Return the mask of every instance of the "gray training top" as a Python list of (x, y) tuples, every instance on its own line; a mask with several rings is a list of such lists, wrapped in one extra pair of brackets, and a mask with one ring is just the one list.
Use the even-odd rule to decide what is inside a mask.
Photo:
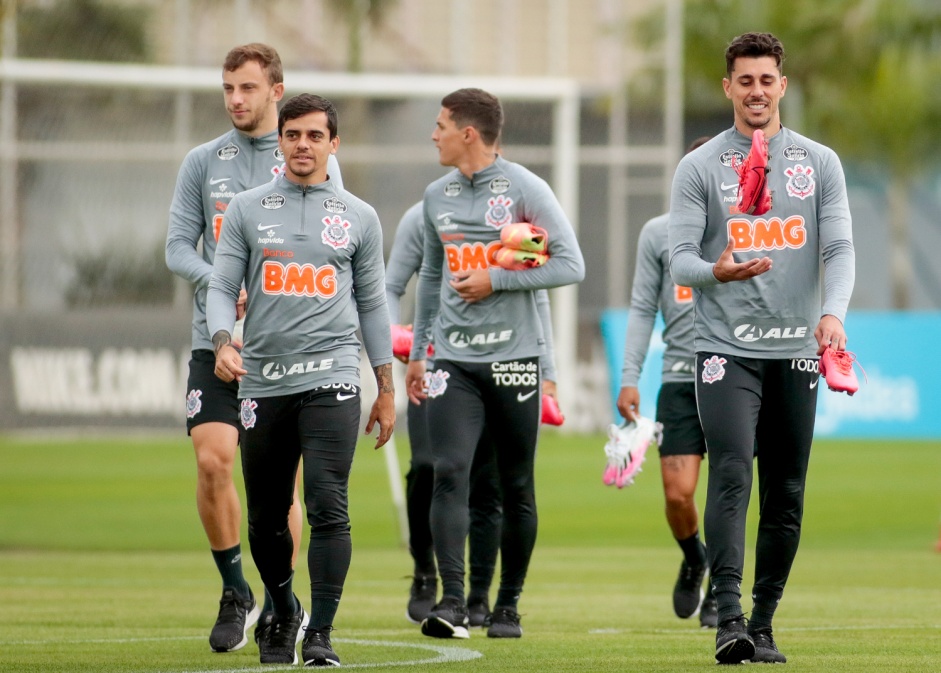
[(669, 215), (663, 214), (648, 221), (642, 228), (638, 242), (637, 259), (633, 283), (624, 354), (621, 387), (637, 387), (648, 348), (658, 309), (662, 312), (664, 320), (663, 340), (666, 345), (663, 357), (662, 383), (689, 382), (694, 381), (693, 320), (693, 304), (692, 289), (674, 284), (669, 269), (668, 223)]
[[(407, 210), (398, 224), (386, 268), (386, 294), (391, 323), (401, 325), (400, 310), (400, 299), (405, 293), (408, 282), (420, 269), (424, 250), (424, 224), (422, 202), (418, 202)], [(556, 382), (557, 378), (554, 361), (552, 334), (550, 302), (547, 290), (538, 290), (536, 294), (537, 307), (546, 345), (546, 354), (540, 358), (540, 366), (543, 380)]]
[(385, 299), (382, 230), (374, 208), (329, 181), (309, 186), (295, 184), (282, 175), (269, 183), (236, 195), (226, 213), (208, 291), (207, 316), (209, 332), (233, 331), (236, 301), (244, 278), (249, 299), (244, 328), (243, 366), (247, 371), (240, 384), (239, 397), (265, 397), (295, 393), (330, 384), (360, 384), (360, 343), (355, 332), (360, 326), (371, 365), (375, 367), (392, 361), (390, 325)]
[[(278, 146), (277, 131), (255, 138), (233, 129), (215, 139), (194, 148), (186, 156), (180, 168), (171, 205), (165, 255), (168, 269), (195, 285), (192, 331), (192, 349), (214, 349), (206, 325), (206, 293), (224, 214), (232, 198), (239, 192), (269, 182), (283, 171), (284, 157)], [(340, 172), (335, 156), (331, 155), (327, 170), (331, 180), (342, 188)], [(201, 255), (196, 249), (201, 238), (203, 243)]]
[[(745, 357), (782, 359), (816, 357), (815, 327), (823, 315), (830, 314), (844, 321), (856, 274), (851, 222), (843, 170), (837, 155), (830, 149), (784, 127), (769, 140), (769, 164), (768, 185), (773, 197), (773, 208), (763, 216), (738, 215), (736, 207), (738, 177), (732, 166), (732, 156), (744, 161), (752, 142), (733, 127), (682, 158), (673, 180), (669, 229), (671, 275), (677, 284), (695, 287), (695, 350)], [(771, 270), (750, 280), (718, 283), (712, 267), (732, 238), (735, 242), (734, 258), (738, 263), (768, 255), (774, 263)], [(821, 310), (820, 259), (824, 262), (824, 298)]]
[[(545, 341), (536, 305), (536, 290), (580, 282), (584, 276), (584, 262), (572, 226), (547, 183), (522, 166), (498, 156), (494, 163), (468, 178), (456, 169), (428, 185), (423, 198), (425, 229), (424, 251), (417, 292), (412, 359), (423, 361), (432, 331), (437, 359), (470, 362), (491, 362), (545, 355)], [(490, 257), (500, 244), (500, 228), (514, 222), (528, 222), (546, 229), (550, 259), (541, 267), (520, 271), (505, 270), (493, 264)], [(447, 281), (467, 270), (488, 268), (494, 294), (479, 302), (469, 303), (463, 300)]]

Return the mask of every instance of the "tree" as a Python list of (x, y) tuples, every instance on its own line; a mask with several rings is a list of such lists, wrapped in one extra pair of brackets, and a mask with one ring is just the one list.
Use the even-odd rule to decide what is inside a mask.
[(355, 73), (362, 72), (363, 31), (367, 23), (376, 26), (381, 25), (388, 11), (397, 4), (398, 0), (329, 0), (329, 4), (332, 8), (346, 23), (348, 36), (347, 47), (347, 71)]

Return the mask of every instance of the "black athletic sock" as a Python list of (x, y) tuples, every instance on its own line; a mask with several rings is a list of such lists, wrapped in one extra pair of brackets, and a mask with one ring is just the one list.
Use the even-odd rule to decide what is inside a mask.
[(719, 624), (728, 619), (740, 616), (744, 613), (741, 606), (740, 579), (730, 576), (725, 577), (712, 577), (713, 590), (717, 604), (718, 620)]
[(474, 604), (481, 603), (489, 605), (489, 591), (485, 588), (475, 587), (472, 585), (467, 597), (467, 604)]
[(521, 591), (514, 589), (509, 590), (501, 587), (498, 591), (495, 604), (495, 607), (504, 607), (516, 610), (520, 596)]
[(698, 531), (688, 538), (681, 540), (677, 539), (677, 542), (683, 552), (687, 565), (694, 567), (701, 567), (706, 565), (707, 561), (705, 545), (700, 540)]
[(224, 587), (229, 587), (245, 598), (251, 597), (251, 590), (242, 572), (240, 544), (227, 549), (219, 551), (211, 550), (213, 558), (221, 575)]
[(779, 599), (763, 596), (753, 595), (753, 606), (748, 625), (748, 630), (752, 631), (771, 627), (774, 614), (779, 602)]
[(327, 627), (331, 627), (338, 609), (339, 599), (328, 597), (319, 597), (317, 598), (312, 598), (309, 623), (308, 628), (312, 630), (322, 630)]
[(265, 587), (264, 594), (264, 600), (262, 608), (262, 613), (273, 611), (274, 608), (270, 593), (268, 591)]
[(464, 586), (462, 582), (458, 581), (446, 581), (442, 579), (442, 598), (447, 596), (448, 597), (456, 598), (463, 602), (465, 601), (464, 590)]
[(298, 606), (298, 602), (293, 593), (292, 580), (294, 575), (293, 570), (285, 582), (277, 586), (267, 588), (270, 593), (274, 613), (279, 617), (290, 617), (297, 613)]

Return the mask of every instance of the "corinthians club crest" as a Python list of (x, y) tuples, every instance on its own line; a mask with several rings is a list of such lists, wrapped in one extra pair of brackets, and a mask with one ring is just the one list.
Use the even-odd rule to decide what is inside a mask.
[(800, 164), (796, 164), (795, 166), (787, 168), (784, 172), (788, 177), (788, 181), (786, 185), (786, 190), (789, 195), (802, 199), (812, 196), (815, 190), (815, 180), (812, 176), (815, 170), (810, 166), (804, 166)]
[(508, 224), (512, 221), (512, 214), (509, 207), (513, 205), (513, 200), (503, 195), (488, 199), (488, 209), (485, 216), (487, 224), (498, 229)]
[(322, 221), (325, 227), (321, 235), (323, 243), (337, 249), (346, 248), (350, 242), (349, 229), (351, 225), (349, 221), (343, 219), (338, 215), (324, 217)]

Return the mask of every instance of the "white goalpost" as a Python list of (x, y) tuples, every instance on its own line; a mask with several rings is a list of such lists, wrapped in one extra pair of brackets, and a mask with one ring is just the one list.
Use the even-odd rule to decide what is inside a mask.
[[(0, 58), (0, 166), (0, 285), (0, 309), (18, 310), (17, 286), (20, 277), (19, 222), (21, 215), (17, 210), (18, 163), (25, 160), (40, 161), (67, 153), (88, 157), (91, 153), (104, 154), (114, 161), (136, 160), (145, 155), (149, 161), (179, 162), (194, 142), (189, 137), (188, 93), (220, 91), (220, 69), (208, 68)], [(551, 171), (550, 184), (577, 232), (578, 228), (579, 146), (579, 87), (574, 79), (543, 77), (532, 78), (512, 77), (325, 73), (287, 70), (284, 78), (287, 92), (311, 91), (329, 97), (363, 98), (373, 100), (423, 100), (436, 102), (452, 90), (469, 86), (485, 89), (505, 101), (544, 102), (552, 106), (552, 138), (548, 154)], [(171, 92), (175, 98), (174, 114), (167, 116), (175, 131), (173, 143), (139, 143), (98, 138), (66, 143), (18, 139), (16, 112), (17, 87), (60, 86)], [(576, 373), (578, 312), (577, 286), (568, 286), (551, 292), (555, 351), (560, 403), (563, 409), (574, 404), (577, 385)], [(402, 538), (406, 539), (405, 499), (394, 441), (388, 444), (385, 452), (393, 498), (398, 514)], [(383, 163), (408, 163), (435, 162), (434, 155), (427, 143), (420, 145), (383, 146)], [(544, 145), (515, 148), (522, 156), (547, 156)], [(372, 148), (343, 145), (343, 151), (358, 158), (368, 157)]]

